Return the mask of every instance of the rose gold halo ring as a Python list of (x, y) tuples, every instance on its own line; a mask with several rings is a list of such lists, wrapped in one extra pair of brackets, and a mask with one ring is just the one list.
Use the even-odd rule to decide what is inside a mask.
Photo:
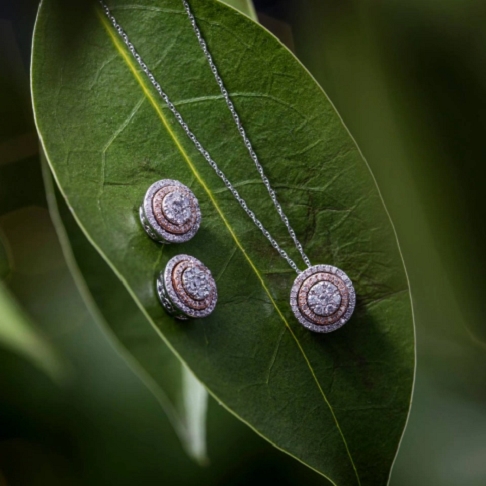
[(144, 229), (149, 236), (156, 241), (164, 244), (185, 242), (191, 239), (198, 231), (201, 221), (201, 213), (198, 201), (194, 194), (188, 187), (176, 180), (164, 179), (153, 183), (147, 191), (139, 211), (140, 220)]
[(354, 288), (350, 279), (343, 271), (336, 267), (329, 265), (315, 265), (300, 273), (295, 280), (291, 291), (290, 302), (293, 313), (303, 326), (312, 331), (322, 333), (328, 333), (336, 330), (343, 326), (350, 318), (354, 310), (356, 302), (356, 296)]
[(157, 282), (157, 290), (161, 303), (168, 313), (179, 319), (184, 320), (191, 318), (201, 318), (209, 316), (213, 311), (216, 305), (218, 296), (216, 284), (209, 269), (196, 258), (183, 254), (173, 257), (168, 263), (164, 271), (160, 273)]

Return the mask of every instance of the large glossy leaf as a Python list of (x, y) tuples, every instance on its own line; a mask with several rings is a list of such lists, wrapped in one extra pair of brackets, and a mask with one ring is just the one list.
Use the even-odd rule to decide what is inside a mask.
[(206, 426), (207, 392), (186, 366), (181, 363), (147, 323), (146, 319), (123, 285), (99, 254), (87, 240), (74, 219), (61, 195), (54, 188), (49, 170), (45, 165), (44, 176), (50, 212), (73, 276), (87, 304), (97, 320), (109, 334), (114, 333), (120, 342), (118, 350), (158, 400), (179, 437), (183, 446), (189, 455), (202, 464), (207, 461), (205, 436)]
[[(313, 262), (327, 262), (343, 268), (355, 282), (359, 305), (349, 325), (330, 335), (308, 334), (293, 318), (287, 301), (294, 275), (253, 225), (184, 135), (141, 74), (100, 12), (90, 8), (81, 12), (55, 0), (43, 0), (36, 24), (32, 70), (32, 83), (37, 124), (49, 162), (62, 191), (85, 234), (117, 274), (153, 328), (225, 406), (278, 447), (301, 460), (339, 485), (385, 485), (408, 414), (414, 370), (413, 324), (408, 284), (395, 235), (372, 175), (345, 127), (319, 86), (286, 48), (253, 21), (216, 1), (191, 1), (200, 25), (256, 149), (291, 221)], [(194, 131), (278, 240), (297, 258), (237, 132), (178, 0), (117, 2), (113, 11)], [(153, 181), (168, 176), (191, 186), (201, 203), (204, 224), (194, 239), (186, 244), (163, 249), (148, 238), (138, 223), (137, 210), (146, 189)], [(158, 303), (153, 278), (170, 257), (183, 251), (204, 260), (215, 276), (221, 293), (216, 311), (206, 320), (180, 323), (168, 317)]]

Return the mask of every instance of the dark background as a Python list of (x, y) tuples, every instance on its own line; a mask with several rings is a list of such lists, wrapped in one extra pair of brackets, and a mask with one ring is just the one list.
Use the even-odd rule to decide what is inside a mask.
[[(486, 249), (484, 188), (486, 117), (486, 2), (477, 0), (256, 0), (259, 20), (286, 43), (325, 89), (357, 141), (373, 171), (397, 231), (411, 283), (417, 331), (417, 381), (411, 416), (392, 477), (391, 486), (483, 486), (486, 482), (486, 362), (485, 283)], [(4, 348), (0, 349), (0, 485), (111, 484), (246, 485), (261, 479), (286, 485), (327, 484), (324, 479), (273, 448), (211, 400), (208, 429), (210, 465), (202, 469), (187, 459), (159, 405), (111, 346), (86, 309), (67, 268), (46, 209), (34, 126), (30, 107), (28, 73), (31, 37), (37, 1), (1, 1), (0, 11), (0, 237), (9, 240), (16, 266), (2, 275), (17, 300), (68, 361), (74, 379), (63, 392), (25, 360)]]

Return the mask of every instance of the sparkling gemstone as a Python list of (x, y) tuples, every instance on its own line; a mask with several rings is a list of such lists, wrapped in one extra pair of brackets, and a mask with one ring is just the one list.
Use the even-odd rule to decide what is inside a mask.
[(341, 295), (337, 287), (329, 281), (321, 281), (313, 286), (310, 290), (308, 295), (307, 302), (311, 310), (317, 315), (326, 317), (335, 313), (339, 308), (341, 304)]
[(182, 280), (184, 288), (191, 297), (196, 300), (202, 300), (209, 296), (211, 291), (211, 285), (208, 274), (197, 267), (190, 267), (183, 273)]
[(172, 223), (180, 226), (188, 222), (191, 217), (191, 202), (189, 197), (181, 191), (175, 190), (167, 195), (163, 200), (162, 207), (164, 214), (168, 220)]

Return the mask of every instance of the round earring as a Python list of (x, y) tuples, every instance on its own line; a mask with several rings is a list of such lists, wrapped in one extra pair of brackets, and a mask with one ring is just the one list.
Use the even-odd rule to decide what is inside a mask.
[(189, 318), (200, 318), (210, 316), (216, 305), (218, 296), (216, 284), (209, 269), (197, 259), (189, 255), (181, 254), (170, 259), (165, 268), (159, 275), (156, 285), (159, 298), (162, 305), (168, 313), (178, 319), (185, 320)]
[(343, 271), (336, 267), (329, 265), (315, 265), (300, 273), (295, 280), (291, 291), (290, 302), (294, 315), (303, 326), (312, 331), (322, 333), (327, 333), (339, 329), (349, 320), (354, 310), (356, 302), (356, 296), (354, 288), (350, 279)]
[(178, 181), (168, 179), (164, 179), (156, 182), (150, 186), (145, 195), (143, 202), (140, 207), (139, 214), (142, 225), (148, 235), (154, 240), (163, 244), (187, 242), (195, 235), (199, 228), (201, 220), (201, 213), (198, 201), (192, 191), (186, 186)]

